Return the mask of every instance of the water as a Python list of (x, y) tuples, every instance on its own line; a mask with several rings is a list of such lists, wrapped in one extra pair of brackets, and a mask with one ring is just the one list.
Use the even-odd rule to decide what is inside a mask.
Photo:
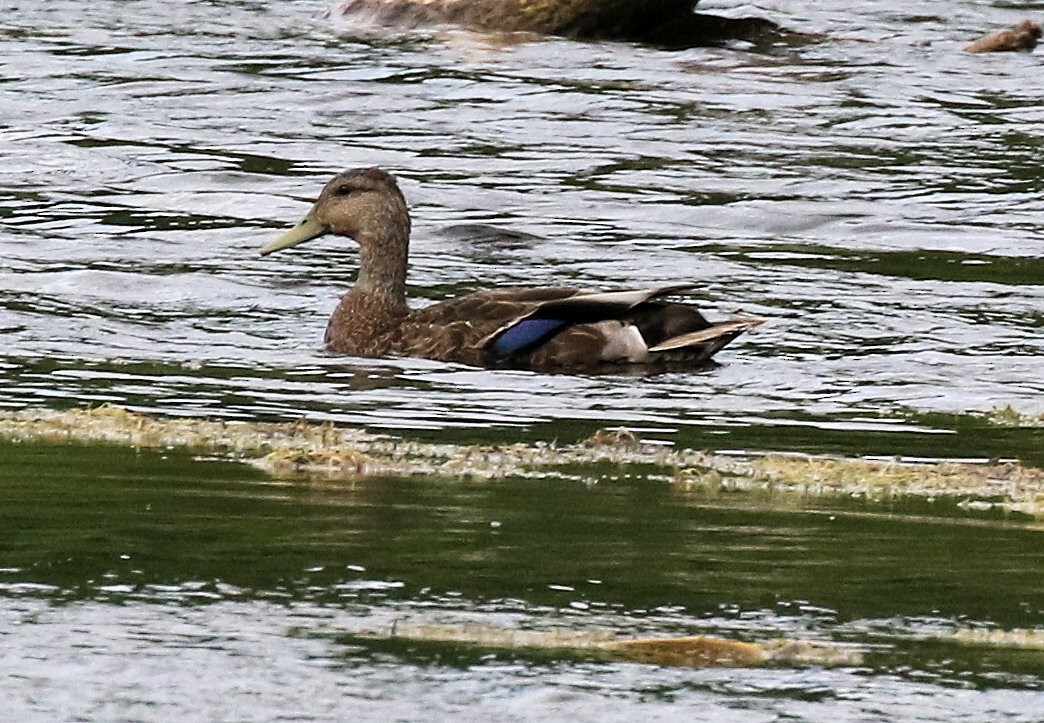
[[(615, 43), (513, 42), (458, 33), (394, 38), (323, 17), (326, 2), (24, 2), (0, 22), (0, 407), (66, 407), (107, 401), (150, 412), (254, 420), (313, 418), (447, 440), (579, 439), (604, 424), (637, 428), (643, 437), (702, 448), (1044, 459), (1039, 429), (1001, 429), (983, 423), (981, 413), (1007, 404), (1028, 415), (1044, 412), (1044, 242), (1038, 53), (971, 56), (958, 51), (977, 34), (1033, 16), (1034, 3), (925, 2), (913, 12), (896, 3), (779, 3), (737, 7), (831, 39), (760, 54), (747, 46), (667, 52)], [(960, 626), (1040, 627), (1039, 532), (1017, 521), (971, 520), (919, 509), (717, 506), (636, 481), (592, 488), (517, 481), (484, 488), (442, 481), (367, 481), (350, 488), (283, 483), (210, 464), (136, 457), (107, 477), (110, 458), (68, 448), (30, 452), (0, 446), (4, 482), (2, 636), (19, 712), (45, 718), (160, 718), (203, 710), (208, 718), (339, 717), (350, 703), (365, 716), (483, 715), (671, 718), (698, 705), (724, 719), (905, 717), (913, 705), (925, 719), (1030, 720), (1040, 707), (1040, 663), (997, 652), (976, 656), (921, 641)], [(415, 216), (409, 289), (417, 304), (483, 286), (548, 283), (603, 289), (691, 281), (703, 284), (709, 312), (770, 317), (719, 355), (721, 366), (694, 374), (580, 377), (485, 371), (412, 359), (378, 360), (329, 356), (319, 345), (326, 319), (357, 268), (352, 244), (328, 238), (265, 260), (256, 249), (298, 218), (332, 172), (375, 164), (397, 173)], [(861, 669), (721, 671), (455, 657), (359, 649), (339, 641), (339, 631), (437, 613), (532, 627), (601, 625), (624, 634), (673, 634), (703, 629), (752, 638), (811, 636), (887, 647)], [(523, 518), (496, 538), (489, 522)], [(840, 511), (854, 516), (837, 530), (824, 522)]]
[[(747, 499), (715, 500), (647, 479), (588, 485), (550, 479), (477, 483), (369, 478), (349, 485), (305, 480), (276, 483), (231, 464), (204, 463), (170, 453), (6, 446), (0, 478), (5, 567), (0, 572), (0, 670), (12, 719), (167, 719), (186, 715), (215, 719), (341, 719), (349, 713), (367, 719), (465, 718), (619, 720), (690, 717), (694, 709), (710, 719), (896, 720), (916, 710), (925, 720), (1034, 720), (1041, 708), (1041, 652), (965, 647), (946, 638), (966, 627), (1027, 628), (1041, 623), (1040, 531), (1019, 524), (925, 517), (899, 505), (888, 514), (854, 503), (813, 501), (799, 509), (768, 509)], [(389, 632), (410, 622), (493, 626), (510, 630), (597, 630), (635, 636), (707, 633), (754, 641), (788, 637), (859, 646), (864, 663), (837, 668), (691, 669), (577, 661), (564, 654), (482, 650), (416, 641), (359, 643), (359, 631)]]

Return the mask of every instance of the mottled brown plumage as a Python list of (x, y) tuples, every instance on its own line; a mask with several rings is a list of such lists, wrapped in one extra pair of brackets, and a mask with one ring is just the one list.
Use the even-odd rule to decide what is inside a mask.
[(412, 311), (405, 302), (410, 222), (407, 205), (393, 177), (380, 169), (370, 168), (343, 171), (328, 182), (305, 220), (262, 249), (264, 255), (328, 233), (350, 237), (360, 245), (361, 261), (356, 284), (341, 300), (330, 319), (324, 341), (330, 350), (360, 356), (413, 356), (490, 367), (512, 367), (548, 371), (591, 371), (625, 367), (659, 368), (700, 365), (743, 331), (763, 322), (753, 317), (711, 324), (695, 309), (683, 304), (658, 301), (659, 297), (691, 288), (687, 286), (624, 292), (590, 293), (568, 288), (505, 289), (481, 291)]
[(781, 39), (786, 34), (779, 26), (766, 19), (754, 17), (733, 18), (693, 12), (699, 0), (341, 0), (333, 11), (362, 23), (410, 29), (450, 23), (477, 31), (528, 32), (598, 40), (623, 40), (669, 47), (689, 47), (739, 39), (753, 41)]

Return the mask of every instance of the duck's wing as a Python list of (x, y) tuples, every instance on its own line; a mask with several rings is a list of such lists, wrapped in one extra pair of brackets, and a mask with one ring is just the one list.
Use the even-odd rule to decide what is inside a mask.
[(708, 322), (693, 305), (664, 301), (661, 297), (693, 292), (697, 285), (687, 284), (621, 292), (587, 293), (565, 288), (512, 289), (476, 292), (415, 311), (381, 341), (391, 353), (452, 361), (479, 366), (506, 366), (548, 371), (588, 371), (601, 368), (618, 368), (623, 364), (659, 367), (700, 365), (744, 331), (763, 322), (759, 319), (737, 319), (716, 323)]
[(614, 292), (578, 293), (567, 298), (551, 300), (540, 304), (529, 316), (530, 318), (551, 319), (560, 319), (570, 324), (589, 323), (621, 317), (639, 305), (660, 297), (688, 292), (699, 287), (695, 283), (645, 289)]
[(559, 287), (540, 287), (535, 288), (487, 290), (472, 293), (430, 305), (414, 311), (400, 324), (382, 337), (381, 343), (390, 353), (459, 362), (480, 366), (490, 363), (485, 340), (515, 320), (524, 318), (545, 303), (557, 301), (577, 294), (579, 290)]
[(575, 293), (570, 296), (543, 301), (508, 319), (480, 340), (477, 345), (480, 349), (487, 350), (499, 358), (510, 357), (534, 348), (557, 333), (568, 327), (623, 318), (642, 305), (660, 297), (690, 291), (698, 287), (694, 283), (638, 290), (595, 293)]

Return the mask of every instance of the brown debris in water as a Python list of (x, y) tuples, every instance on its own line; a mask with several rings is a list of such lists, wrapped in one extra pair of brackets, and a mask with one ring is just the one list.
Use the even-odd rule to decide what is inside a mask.
[(304, 469), (319, 470), (325, 469), (349, 474), (362, 475), (376, 466), (373, 459), (355, 449), (342, 447), (307, 449), (299, 449), (280, 447), (264, 457), (266, 463), (272, 470), (295, 471)]
[[(998, 508), (1044, 519), (1044, 471), (1012, 463), (917, 462), (784, 454), (729, 456), (645, 443), (628, 430), (600, 430), (582, 443), (565, 445), (547, 444), (461, 445), (423, 443), (357, 429), (299, 421), (292, 423), (231, 422), (194, 418), (161, 418), (106, 405), (97, 408), (60, 411), (33, 409), (0, 413), (0, 437), (14, 441), (66, 443), (112, 443), (138, 448), (178, 448), (210, 452), (259, 467), (273, 475), (308, 474), (333, 479), (352, 479), (362, 476), (413, 475), (491, 479), (510, 477), (582, 479), (595, 482), (614, 477), (604, 471), (605, 464), (617, 465), (624, 476), (631, 465), (643, 465), (648, 479), (673, 483), (681, 490), (859, 497), (879, 501), (900, 496), (959, 498), (961, 507), (977, 511)], [(584, 477), (584, 467), (601, 466), (600, 477)]]
[(604, 447), (620, 447), (628, 449), (634, 449), (640, 447), (640, 442), (633, 432), (624, 428), (613, 431), (603, 428), (598, 430), (592, 435), (583, 441), (582, 445), (587, 448)]
[(764, 664), (770, 660), (765, 648), (757, 644), (730, 640), (716, 637), (701, 635), (675, 638), (649, 638), (614, 641), (605, 645), (606, 650), (619, 653), (621, 658), (635, 662), (651, 663), (682, 667), (728, 667), (737, 666), (746, 667)]
[(482, 624), (466, 625), (397, 624), (390, 634), (375, 631), (353, 634), (356, 639), (397, 640), (468, 645), (487, 650), (517, 651), (536, 650), (604, 661), (628, 662), (676, 667), (749, 667), (771, 665), (785, 665), (834, 667), (860, 664), (862, 659), (858, 651), (822, 642), (799, 640), (774, 640), (763, 643), (737, 641), (716, 636), (702, 635), (665, 638), (622, 638), (608, 631), (545, 631), (517, 630)]
[(1026, 18), (1012, 29), (994, 32), (971, 43), (964, 48), (964, 52), (975, 53), (1021, 51), (1035, 48), (1042, 34), (1041, 27), (1036, 23)]
[[(863, 664), (863, 650), (859, 644), (837, 644), (825, 641), (780, 638), (757, 642), (738, 641), (715, 635), (698, 635), (674, 637), (624, 638), (608, 630), (560, 630), (540, 631), (515, 629), (481, 623), (470, 624), (424, 624), (399, 622), (389, 630), (364, 630), (348, 635), (361, 643), (370, 640), (453, 644), (471, 646), (482, 651), (500, 651), (524, 655), (526, 651), (605, 662), (624, 662), (675, 667), (761, 667), (765, 666), (818, 667), (858, 666)], [(1044, 650), (1044, 631), (1027, 629), (996, 630), (960, 629), (935, 638), (941, 642), (1023, 651)]]

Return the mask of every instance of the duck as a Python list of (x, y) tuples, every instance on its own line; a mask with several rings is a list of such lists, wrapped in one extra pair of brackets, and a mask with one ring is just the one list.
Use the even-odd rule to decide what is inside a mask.
[(1034, 49), (1042, 35), (1041, 27), (1031, 20), (1025, 19), (1013, 28), (1009, 30), (1001, 30), (982, 37), (964, 47), (964, 52), (975, 53), (1020, 51), (1024, 50), (1029, 51)]
[(566, 287), (511, 287), (480, 290), (416, 309), (408, 305), (406, 286), (411, 221), (407, 202), (394, 176), (378, 167), (347, 169), (330, 179), (303, 220), (259, 249), (264, 257), (327, 234), (347, 237), (359, 245), (360, 261), (354, 285), (339, 301), (327, 325), (323, 343), (329, 351), (361, 357), (417, 357), (487, 368), (525, 369), (538, 372), (581, 373), (620, 370), (662, 370), (699, 367), (710, 363), (712, 356), (740, 334), (766, 321), (758, 316), (710, 322), (692, 305), (664, 298), (692, 293), (698, 284), (684, 283), (638, 290), (592, 291)]
[(412, 29), (450, 24), (478, 32), (515, 32), (545, 34), (587, 40), (610, 40), (636, 42), (671, 49), (718, 44), (731, 40), (744, 40), (756, 43), (774, 42), (787, 39), (788, 33), (776, 23), (761, 17), (730, 17), (694, 12), (699, 0), (341, 0), (330, 11), (331, 15), (348, 18), (357, 24)]

